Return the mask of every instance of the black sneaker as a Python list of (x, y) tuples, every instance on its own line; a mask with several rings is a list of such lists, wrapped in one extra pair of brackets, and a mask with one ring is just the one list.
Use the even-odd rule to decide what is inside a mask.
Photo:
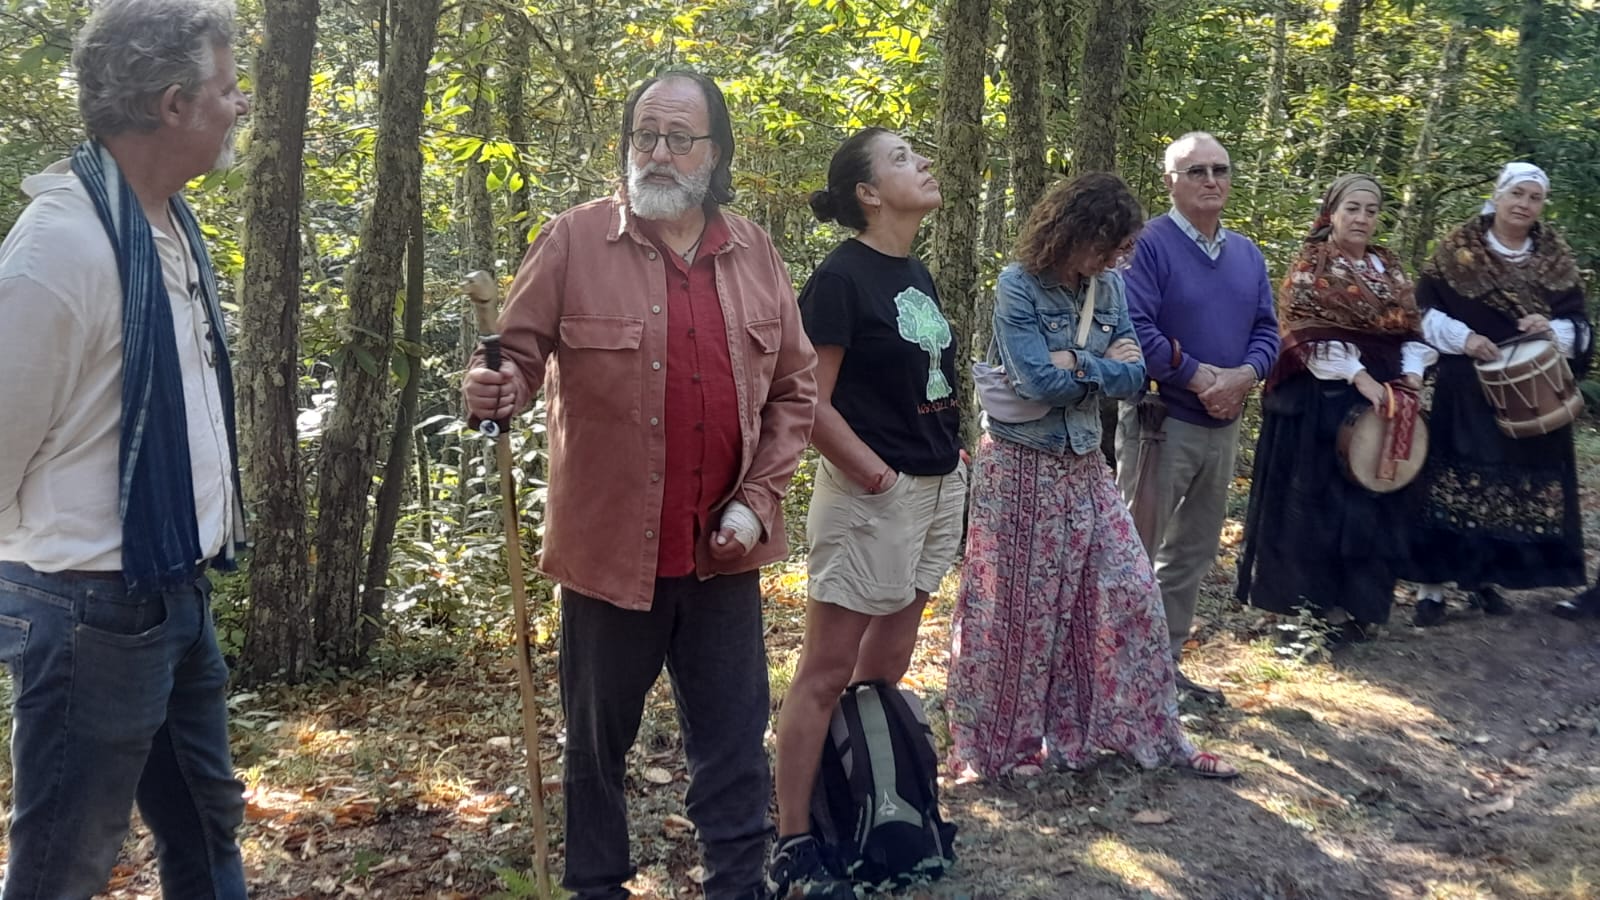
[(854, 900), (855, 894), (849, 883), (833, 874), (823, 860), (820, 845), (812, 835), (804, 834), (780, 839), (773, 849), (768, 865), (765, 882), (770, 900)]
[(1446, 609), (1444, 601), (1437, 597), (1425, 597), (1417, 601), (1413, 623), (1417, 627), (1428, 627), (1435, 626), (1444, 621)]
[(1577, 620), (1585, 618), (1600, 618), (1600, 581), (1568, 599), (1558, 602), (1551, 611), (1556, 615), (1569, 620)]

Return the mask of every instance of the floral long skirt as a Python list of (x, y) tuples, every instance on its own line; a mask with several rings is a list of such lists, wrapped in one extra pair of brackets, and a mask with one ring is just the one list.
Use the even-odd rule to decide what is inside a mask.
[(986, 436), (980, 446), (961, 586), (952, 626), (953, 640), (947, 699), (952, 746), (951, 772), (994, 777), (1023, 764), (1081, 768), (1106, 751), (1125, 753), (1145, 767), (1183, 762), (1195, 751), (1181, 730), (1166, 621), (1158, 587), (1128, 511), (1100, 453), (1060, 456)]

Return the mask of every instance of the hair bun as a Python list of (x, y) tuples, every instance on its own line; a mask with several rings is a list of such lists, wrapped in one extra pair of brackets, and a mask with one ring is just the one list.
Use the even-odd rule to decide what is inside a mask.
[(827, 223), (834, 220), (838, 213), (837, 206), (830, 192), (826, 190), (816, 190), (809, 195), (809, 205), (815, 217), (821, 222)]

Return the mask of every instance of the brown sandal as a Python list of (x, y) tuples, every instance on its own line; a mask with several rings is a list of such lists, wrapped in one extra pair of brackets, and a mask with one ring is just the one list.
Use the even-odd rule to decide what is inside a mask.
[(1198, 751), (1187, 759), (1187, 771), (1199, 777), (1220, 780), (1231, 780), (1240, 776), (1240, 771), (1226, 762), (1219, 756), (1213, 753), (1202, 751)]

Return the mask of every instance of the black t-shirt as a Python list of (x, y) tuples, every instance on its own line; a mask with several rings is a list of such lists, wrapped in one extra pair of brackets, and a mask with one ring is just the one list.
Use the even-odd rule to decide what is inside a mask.
[(814, 346), (839, 346), (845, 350), (831, 402), (859, 437), (897, 471), (914, 475), (943, 475), (955, 470), (959, 460), (959, 406), (956, 395), (954, 334), (938, 305), (936, 288), (928, 269), (915, 259), (885, 255), (852, 238), (835, 248), (810, 277), (799, 298), (803, 324)]

